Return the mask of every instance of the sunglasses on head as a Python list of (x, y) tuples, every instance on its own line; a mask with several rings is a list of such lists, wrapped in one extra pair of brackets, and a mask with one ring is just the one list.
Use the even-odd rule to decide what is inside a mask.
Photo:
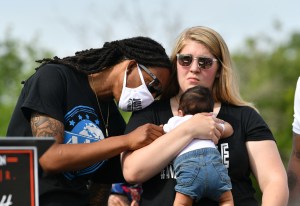
[(148, 74), (152, 77), (153, 80), (147, 85), (147, 87), (150, 92), (151, 93), (155, 93), (155, 98), (161, 94), (162, 93), (161, 89), (161, 85), (160, 82), (156, 76), (146, 67), (144, 65), (138, 64), (140, 67), (142, 69)]
[(210, 69), (213, 63), (218, 61), (218, 59), (214, 58), (200, 56), (198, 57), (194, 57), (190, 54), (176, 54), (178, 63), (182, 66), (186, 66), (187, 67), (191, 65), (194, 60), (197, 60), (197, 64), (199, 69)]

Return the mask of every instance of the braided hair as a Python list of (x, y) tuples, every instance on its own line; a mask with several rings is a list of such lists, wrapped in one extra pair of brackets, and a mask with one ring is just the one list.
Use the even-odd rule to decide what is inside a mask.
[(95, 73), (104, 69), (110, 67), (119, 63), (125, 59), (132, 59), (137, 61), (137, 62), (146, 66), (163, 67), (171, 69), (171, 64), (169, 58), (161, 44), (148, 37), (135, 37), (109, 42), (104, 43), (102, 48), (92, 49), (80, 51), (75, 53), (75, 56), (71, 56), (67, 57), (61, 59), (56, 56), (52, 58), (45, 58), (41, 60), (35, 61), (42, 64), (37, 68), (39, 68), (45, 64), (51, 63), (56, 64), (62, 64), (83, 73), (90, 74)]

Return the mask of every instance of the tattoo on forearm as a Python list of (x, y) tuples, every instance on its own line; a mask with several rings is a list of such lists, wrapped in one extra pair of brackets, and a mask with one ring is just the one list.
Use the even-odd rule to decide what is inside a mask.
[(40, 115), (39, 113), (33, 113), (31, 117), (31, 126), (32, 132), (34, 136), (53, 137), (59, 137), (63, 136), (63, 129), (61, 124), (56, 120), (54, 120), (54, 119), (44, 115)]

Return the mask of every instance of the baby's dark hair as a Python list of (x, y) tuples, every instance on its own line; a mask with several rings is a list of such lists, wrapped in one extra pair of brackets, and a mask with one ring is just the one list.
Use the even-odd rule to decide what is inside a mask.
[(161, 44), (150, 38), (146, 37), (134, 37), (105, 43), (102, 48), (85, 50), (84, 51), (76, 52), (75, 56), (71, 56), (63, 58), (62, 59), (56, 56), (52, 58), (46, 58), (36, 61), (41, 64), (38, 68), (48, 63), (58, 64), (62, 64), (84, 73), (89, 74), (95, 73), (104, 69), (112, 66), (117, 64), (125, 59), (129, 59), (136, 60), (137, 62), (146, 66), (163, 67), (171, 69), (171, 63), (169, 58)]
[(180, 99), (179, 106), (178, 110), (182, 110), (183, 114), (186, 115), (190, 114), (193, 115), (197, 113), (206, 112), (213, 112), (214, 102), (212, 95), (209, 89), (205, 87), (199, 85), (194, 87), (193, 87), (186, 90), (182, 95)]

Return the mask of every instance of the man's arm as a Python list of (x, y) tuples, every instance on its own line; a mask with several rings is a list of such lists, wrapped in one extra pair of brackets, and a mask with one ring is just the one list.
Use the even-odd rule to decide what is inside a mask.
[(288, 165), (288, 172), (287, 170), (288, 176), (288, 181), (290, 193), (289, 202), (291, 206), (296, 204), (297, 202), (299, 205), (300, 199), (300, 152), (300, 134), (293, 133), (293, 144), (290, 159)]
[(294, 118), (292, 126), (293, 126), (293, 142), (291, 154), (287, 169), (288, 177), (288, 181), (290, 194), (289, 203), (290, 206), (296, 205), (297, 201), (299, 206), (300, 198), (299, 196), (300, 192), (300, 78), (299, 76), (297, 83), (295, 92), (294, 103)]

